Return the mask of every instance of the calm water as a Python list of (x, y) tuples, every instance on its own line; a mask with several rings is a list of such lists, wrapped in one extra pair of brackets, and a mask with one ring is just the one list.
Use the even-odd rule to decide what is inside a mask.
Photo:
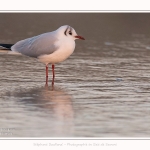
[[(3, 137), (150, 137), (150, 79), (150, 41), (149, 30), (146, 25), (141, 24), (136, 25), (141, 18), (146, 20), (150, 18), (150, 15), (146, 14), (142, 16), (134, 14), (135, 21), (132, 19), (132, 15), (128, 14), (49, 14), (43, 14), (43, 18), (38, 16), (42, 14), (0, 14), (0, 18), (5, 20), (0, 26), (3, 30), (0, 39), (4, 43), (13, 43), (19, 40), (45, 32), (54, 30), (55, 24), (58, 27), (60, 23), (59, 18), (63, 24), (67, 24), (71, 18), (71, 25), (76, 27), (76, 31), (85, 37), (87, 41), (76, 41), (76, 50), (70, 58), (60, 64), (56, 64), (56, 76), (54, 89), (51, 86), (51, 69), (49, 69), (49, 87), (45, 87), (45, 66), (35, 59), (24, 56), (13, 55), (9, 55), (4, 52), (0, 52), (0, 136)], [(47, 16), (56, 21), (51, 25), (47, 20)], [(81, 21), (78, 25), (76, 21), (72, 22), (76, 17)], [(10, 26), (11, 19), (20, 21), (14, 23)], [(87, 24), (88, 20), (93, 15), (93, 21)], [(18, 26), (18, 32), (16, 31)]]

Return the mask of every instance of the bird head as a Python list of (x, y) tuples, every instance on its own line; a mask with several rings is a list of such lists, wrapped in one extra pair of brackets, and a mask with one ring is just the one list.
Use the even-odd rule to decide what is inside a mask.
[(77, 35), (76, 31), (73, 29), (75, 28), (73, 28), (68, 25), (63, 25), (65, 26), (62, 26), (55, 31), (58, 32), (59, 35), (63, 37), (67, 37), (74, 40), (78, 39), (85, 40), (82, 36)]

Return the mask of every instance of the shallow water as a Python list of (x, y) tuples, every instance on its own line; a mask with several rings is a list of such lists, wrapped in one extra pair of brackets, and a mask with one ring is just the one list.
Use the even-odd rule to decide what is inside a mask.
[(56, 75), (54, 88), (51, 85), (51, 69), (49, 69), (49, 86), (45, 87), (45, 66), (35, 59), (24, 56), (12, 55), (1, 52), (0, 55), (0, 134), (1, 137), (150, 137), (150, 132), (149, 128), (150, 124), (150, 99), (149, 95), (150, 85), (150, 58), (150, 38), (148, 38), (146, 34), (133, 34), (131, 33), (128, 38), (124, 38), (115, 40), (111, 37), (108, 41), (107, 37), (101, 41), (98, 38), (94, 39), (87, 39), (83, 44), (83, 41), (77, 42), (77, 46), (73, 55), (68, 59), (60, 64), (56, 64)]

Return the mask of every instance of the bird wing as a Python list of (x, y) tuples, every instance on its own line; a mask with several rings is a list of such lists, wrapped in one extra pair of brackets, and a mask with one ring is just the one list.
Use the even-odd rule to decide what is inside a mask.
[(38, 57), (45, 54), (51, 54), (58, 49), (58, 46), (56, 46), (56, 43), (58, 39), (55, 37), (53, 32), (48, 32), (50, 33), (46, 33), (23, 40), (22, 40), (18, 42), (10, 48), (13, 50), (11, 51), (15, 51), (28, 56), (37, 58)]

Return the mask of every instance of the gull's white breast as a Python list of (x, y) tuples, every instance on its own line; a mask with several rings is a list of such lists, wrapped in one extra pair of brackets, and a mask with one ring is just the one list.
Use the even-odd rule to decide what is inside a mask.
[(75, 41), (71, 39), (65, 38), (64, 38), (60, 40), (54, 44), (59, 48), (56, 51), (51, 54), (47, 54), (39, 56), (38, 59), (41, 62), (47, 64), (51, 63), (52, 64), (53, 64), (64, 61), (66, 59), (72, 54), (75, 48)]

